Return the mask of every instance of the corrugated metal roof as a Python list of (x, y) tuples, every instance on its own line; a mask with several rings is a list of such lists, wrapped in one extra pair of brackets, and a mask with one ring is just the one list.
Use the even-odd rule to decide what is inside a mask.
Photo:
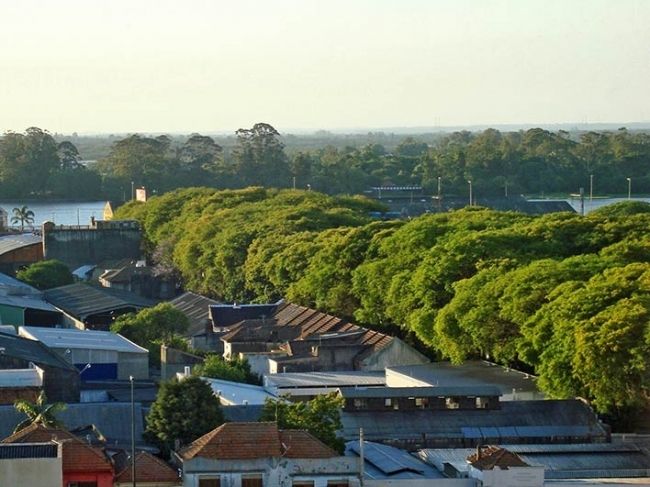
[(149, 353), (146, 349), (132, 342), (121, 335), (106, 331), (35, 327), (29, 326), (21, 326), (18, 331), (21, 336), (42, 342), (47, 346), (54, 349), (76, 349), (109, 350), (113, 351), (145, 354)]
[(415, 397), (446, 397), (469, 396), (500, 396), (501, 394), (498, 388), (491, 386), (464, 386), (455, 387), (447, 386), (445, 387), (375, 387), (365, 388), (355, 387), (341, 388), (341, 395), (345, 398), (352, 398)]
[(217, 395), (224, 404), (235, 405), (263, 405), (266, 399), (276, 399), (276, 397), (260, 386), (217, 379), (202, 377), (211, 387), (215, 395)]
[(14, 288), (24, 289), (26, 293), (40, 294), (40, 291), (24, 282), (3, 273), (0, 273), (0, 287), (6, 286)]
[(385, 376), (383, 371), (344, 371), (340, 372), (314, 372), (273, 374), (265, 375), (264, 382), (267, 387), (288, 388), (340, 387), (365, 385), (368, 386), (380, 386), (385, 385)]
[(61, 313), (56, 307), (35, 295), (9, 295), (5, 294), (0, 291), (0, 304), (19, 308), (30, 309), (35, 309), (44, 311), (48, 311), (56, 313)]
[(174, 307), (185, 314), (190, 321), (190, 326), (184, 336), (192, 336), (205, 332), (205, 324), (210, 320), (210, 306), (219, 304), (218, 302), (207, 297), (190, 292), (186, 292), (169, 301)]
[(58, 444), (51, 442), (46, 443), (37, 443), (15, 444), (0, 444), (0, 459), (15, 459), (38, 458), (57, 458), (58, 454)]
[[(364, 477), (371, 479), (429, 479), (446, 478), (441, 473), (404, 450), (374, 442), (364, 441)], [(346, 455), (351, 456), (360, 456), (360, 441), (351, 441), (346, 444)]]
[(46, 300), (73, 316), (82, 320), (91, 315), (126, 308), (134, 308), (139, 309), (154, 306), (156, 302), (129, 292), (107, 288), (99, 287), (84, 283), (76, 283), (45, 291), (44, 295)]
[(32, 362), (37, 365), (42, 364), (60, 368), (71, 369), (76, 371), (76, 369), (57, 354), (40, 342), (13, 335), (0, 333), (0, 348), (3, 354), (7, 356), (19, 358), (26, 361)]
[(20, 234), (18, 235), (9, 235), (0, 237), (0, 255), (25, 247), (42, 243), (41, 236), (32, 234)]

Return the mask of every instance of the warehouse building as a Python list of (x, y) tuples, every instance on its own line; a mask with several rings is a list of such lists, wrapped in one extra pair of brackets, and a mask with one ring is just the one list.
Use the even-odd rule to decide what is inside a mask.
[(128, 380), (131, 375), (136, 379), (149, 379), (148, 356), (148, 350), (139, 346), (120, 335), (110, 332), (86, 330), (32, 327), (19, 327), (19, 335), (34, 340), (38, 340), (80, 370), (81, 380)]

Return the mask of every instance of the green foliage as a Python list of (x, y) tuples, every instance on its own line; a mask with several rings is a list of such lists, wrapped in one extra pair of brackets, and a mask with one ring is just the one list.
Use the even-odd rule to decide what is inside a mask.
[(277, 400), (267, 399), (262, 410), (261, 421), (276, 421), (280, 429), (292, 429), (305, 430), (339, 453), (344, 451), (344, 441), (335, 434), (341, 428), (340, 411), (343, 405), (343, 400), (336, 392), (325, 395), (319, 395), (310, 401), (293, 403), (281, 399)]
[(47, 404), (47, 399), (45, 393), (41, 391), (35, 403), (30, 402), (26, 400), (17, 400), (14, 404), (15, 409), (26, 416), (26, 419), (22, 421), (15, 427), (13, 432), (15, 433), (32, 424), (40, 424), (44, 426), (55, 427), (59, 427), (63, 426), (60, 420), (56, 419), (56, 414), (62, 411), (66, 408), (66, 404), (59, 402)]
[(211, 354), (206, 357), (203, 364), (197, 365), (193, 371), (194, 375), (229, 381), (256, 384), (260, 384), (260, 378), (255, 374), (251, 372), (250, 366), (247, 360), (237, 358), (227, 361), (219, 355)]
[(161, 384), (156, 400), (152, 405), (147, 418), (146, 436), (165, 451), (172, 450), (177, 439), (183, 445), (188, 444), (222, 424), (224, 420), (218, 399), (214, 395), (211, 386), (198, 377), (189, 377), (180, 381), (176, 380), (169, 381)]
[(139, 345), (149, 350), (150, 363), (157, 366), (160, 362), (160, 345), (170, 345), (175, 344), (179, 335), (185, 332), (189, 326), (188, 317), (169, 303), (161, 303), (151, 308), (147, 308), (135, 313), (129, 313), (118, 317), (111, 326), (111, 331), (122, 335)]
[(73, 283), (73, 277), (68, 267), (60, 261), (52, 259), (38, 262), (33, 264), (22, 270), (18, 271), (17, 276), (18, 279), (38, 289), (42, 290), (49, 289)]

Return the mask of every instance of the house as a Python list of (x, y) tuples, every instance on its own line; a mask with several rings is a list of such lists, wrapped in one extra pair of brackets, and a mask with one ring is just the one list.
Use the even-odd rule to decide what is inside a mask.
[(86, 330), (55, 328), (19, 327), (19, 335), (26, 338), (39, 341), (55, 352), (78, 369), (82, 380), (128, 380), (131, 376), (136, 380), (149, 379), (149, 355), (148, 350), (132, 342), (121, 335), (106, 331)]
[(98, 279), (100, 284), (104, 287), (131, 292), (144, 297), (152, 299), (169, 299), (175, 297), (177, 290), (175, 279), (167, 278), (156, 275), (151, 267), (147, 266), (145, 261), (139, 260), (114, 269), (109, 269), (100, 275)]
[(532, 467), (525, 462), (515, 453), (500, 447), (492, 445), (486, 447), (478, 446), (476, 452), (466, 457), (469, 465), (469, 477), (477, 479), (483, 487), (544, 487), (544, 467)]
[[(135, 470), (135, 484), (141, 487), (172, 487), (181, 486), (182, 484), (178, 471), (172, 468), (160, 459), (149, 453), (141, 451), (136, 453)], [(132, 473), (132, 464), (130, 458), (124, 455), (120, 457), (123, 461), (119, 462), (115, 460), (115, 476), (114, 487), (130, 487), (134, 484)]]
[[(93, 485), (97, 487), (113, 487), (113, 466), (103, 450), (88, 444), (64, 429), (51, 428), (38, 424), (33, 424), (1, 440), (5, 444), (27, 444), (54, 441), (61, 443), (62, 449), (62, 478), (59, 478), (59, 485), (69, 486), (76, 485)], [(21, 482), (19, 485), (26, 485)]]
[(51, 304), (45, 301), (42, 292), (27, 284), (5, 274), (0, 273), (0, 325), (11, 325), (15, 327), (24, 325), (43, 326), (49, 327), (59, 325), (62, 321), (63, 313)]
[(64, 312), (64, 320), (65, 324), (75, 328), (108, 331), (115, 319), (123, 314), (135, 312), (148, 307), (154, 306), (155, 302), (151, 300), (126, 291), (116, 290), (94, 286), (90, 284), (80, 282), (51, 289), (44, 292), (44, 299)]
[(8, 404), (12, 405), (18, 400), (26, 400), (30, 402), (35, 402), (43, 389), (43, 381), (44, 371), (36, 366), (25, 369), (0, 369), (0, 404)]
[(586, 403), (579, 400), (501, 401), (499, 389), (493, 386), (470, 387), (466, 386), (441, 386), (437, 387), (381, 388), (341, 388), (340, 393), (344, 400), (344, 407), (341, 416), (343, 438), (349, 441), (358, 438), (359, 429), (363, 428), (366, 440), (388, 444), (411, 451), (423, 448), (447, 448), (474, 447), (479, 444), (568, 443), (605, 442), (609, 440), (609, 432)]
[(63, 475), (62, 464), (62, 443), (53, 441), (22, 444), (0, 444), (0, 486), (27, 486), (50, 487), (61, 487)]
[(21, 268), (43, 260), (43, 248), (41, 235), (21, 233), (0, 236), (0, 272), (12, 274)]
[[(227, 333), (221, 338), (224, 343), (224, 357), (228, 359), (241, 354), (256, 357), (251, 363), (253, 371), (261, 375), (285, 372), (372, 370), (381, 370), (390, 366), (428, 363), (428, 359), (398, 338), (358, 326), (344, 319), (305, 307), (282, 301), (274, 304), (258, 305), (218, 305), (210, 307), (213, 326), (228, 329)], [(261, 358), (267, 354), (266, 366)]]
[(255, 423), (226, 423), (208, 433), (174, 454), (176, 460), (183, 468), (183, 486), (188, 487), (215, 487), (219, 486), (266, 487), (294, 486), (331, 487), (358, 486), (358, 459), (341, 456), (305, 431), (291, 430), (279, 430), (275, 422)]
[(183, 334), (189, 341), (192, 348), (196, 349), (213, 351), (217, 353), (223, 353), (223, 343), (220, 338), (223, 333), (214, 331), (212, 320), (210, 314), (210, 306), (220, 304), (213, 299), (194, 293), (188, 291), (169, 301), (174, 307), (185, 314), (189, 321), (189, 329)]
[(42, 370), (42, 383), (43, 389), (50, 401), (78, 402), (80, 397), (80, 383), (79, 372), (76, 368), (46, 346), (40, 342), (9, 334), (0, 333), (0, 370), (7, 369), (26, 369), (36, 366)]

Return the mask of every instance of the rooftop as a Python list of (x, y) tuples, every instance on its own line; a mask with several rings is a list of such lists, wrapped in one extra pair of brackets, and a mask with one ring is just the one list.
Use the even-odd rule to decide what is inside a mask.
[(31, 458), (57, 458), (59, 445), (53, 442), (47, 441), (49, 442), (39, 442), (23, 444), (0, 444), (0, 460), (8, 460)]
[(265, 458), (330, 458), (338, 456), (334, 451), (305, 431), (293, 430), (279, 430), (276, 423), (270, 422), (261, 422), (257, 423), (226, 423), (199, 438), (178, 453), (183, 460), (189, 460), (195, 457), (200, 457), (223, 460), (239, 460)]
[(213, 391), (219, 398), (222, 404), (231, 405), (263, 405), (266, 399), (275, 399), (276, 397), (268, 392), (261, 386), (203, 377), (201, 378), (209, 383)]
[(358, 387), (347, 387), (339, 389), (341, 394), (344, 398), (382, 398), (421, 397), (448, 397), (471, 396), (500, 396), (501, 392), (497, 387), (491, 386), (447, 386), (443, 387), (372, 387), (368, 388)]
[(528, 393), (541, 400), (543, 396), (537, 388), (535, 377), (519, 371), (488, 362), (478, 361), (467, 361), (460, 365), (455, 365), (448, 362), (439, 362), (417, 365), (391, 367), (386, 369), (386, 380), (388, 386), (412, 385), (449, 386), (468, 386), (489, 385), (498, 387), (503, 394), (512, 394), (514, 390), (518, 393)]
[(0, 255), (28, 246), (37, 244), (41, 244), (41, 236), (37, 235), (24, 233), (24, 234), (0, 236)]
[(127, 339), (121, 335), (106, 331), (101, 331), (55, 328), (34, 327), (30, 326), (23, 326), (19, 328), (19, 334), (24, 337), (39, 341), (51, 348), (89, 349), (96, 350), (110, 350), (120, 352), (138, 353), (147, 354), (147, 349), (141, 347)]
[(27, 361), (32, 362), (37, 365), (41, 364), (56, 367), (68, 369), (77, 371), (76, 369), (57, 354), (40, 342), (9, 334), (0, 333), (0, 353), (7, 356), (18, 358)]
[(210, 305), (209, 310), (210, 316), (215, 327), (229, 327), (244, 320), (266, 318), (271, 317), (276, 311), (281, 302), (271, 304), (216, 304)]
[(513, 467), (528, 467), (529, 465), (520, 458), (517, 454), (498, 446), (492, 445), (485, 447), (478, 447), (477, 451), (467, 457), (467, 461), (475, 468), (482, 470), (493, 470), (494, 468), (507, 469)]
[(210, 306), (219, 304), (218, 302), (207, 297), (190, 292), (186, 292), (169, 301), (172, 305), (187, 316), (190, 321), (190, 327), (186, 333), (187, 336), (192, 336), (205, 332), (204, 326), (210, 319)]
[[(138, 452), (136, 455), (136, 482), (158, 482), (162, 483), (167, 482), (179, 482), (179, 474), (162, 460), (146, 452)], [(126, 464), (121, 466), (116, 475), (115, 482), (123, 483), (132, 482), (132, 473), (131, 462), (129, 458)], [(116, 464), (116, 471), (118, 466)]]
[(28, 294), (40, 294), (40, 291), (24, 282), (3, 273), (0, 273), (0, 287), (10, 287), (19, 289), (23, 291)]
[(0, 388), (7, 387), (16, 387), (20, 388), (25, 387), (41, 387), (43, 383), (43, 377), (42, 370), (35, 367), (36, 368), (20, 369), (0, 369)]
[(127, 291), (99, 287), (84, 283), (76, 283), (44, 291), (46, 300), (75, 317), (83, 319), (91, 315), (126, 308), (134, 308), (139, 309), (154, 306), (156, 302)]

